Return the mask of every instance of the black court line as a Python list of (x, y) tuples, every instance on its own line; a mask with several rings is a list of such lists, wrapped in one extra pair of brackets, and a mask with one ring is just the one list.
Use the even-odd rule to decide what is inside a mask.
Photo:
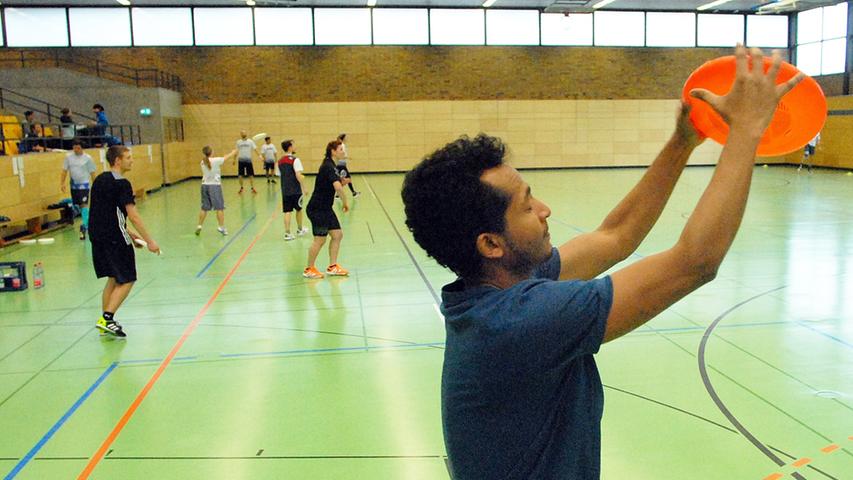
[(392, 218), (390, 216), (383, 203), (372, 187), (366, 176), (364, 178), (366, 184), (382, 210), (392, 227), (394, 231), (407, 253), (409, 257), (428, 289), (435, 301), (436, 305), (440, 305), (441, 301), (433, 287), (426, 277), (424, 272), (408, 246), (404, 240)]
[(371, 241), (372, 244), (375, 244), (375, 240), (370, 227), (369, 222), (365, 221)]
[[(603, 387), (613, 390), (665, 407), (696, 418), (702, 420), (727, 431), (734, 434), (740, 433), (734, 429), (697, 414), (691, 412), (674, 406), (633, 392), (608, 385), (603, 383)], [(796, 460), (798, 457), (794, 456), (771, 445), (767, 445), (770, 449), (792, 460)], [(817, 468), (812, 465), (808, 465), (809, 468), (823, 475), (831, 480), (841, 480)]]
[[(731, 307), (716, 318), (707, 328), (700, 343), (698, 354), (698, 364), (701, 377), (706, 390), (720, 411), (739, 432), (745, 437), (760, 451), (780, 467), (787, 463), (778, 456), (752, 434), (732, 413), (718, 395), (708, 375), (705, 357), (706, 351), (707, 343), (711, 336), (715, 327), (730, 313), (740, 307), (754, 300), (769, 294), (780, 290), (786, 288), (786, 284), (761, 293), (743, 301)], [(799, 472), (794, 472), (790, 475), (799, 480), (806, 480)]]

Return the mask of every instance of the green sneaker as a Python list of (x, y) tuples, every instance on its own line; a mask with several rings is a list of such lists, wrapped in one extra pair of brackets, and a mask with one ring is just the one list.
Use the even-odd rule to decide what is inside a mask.
[(126, 337), (126, 334), (124, 333), (120, 324), (114, 320), (107, 321), (102, 315), (97, 322), (96, 327), (100, 331), (113, 336), (118, 337)]

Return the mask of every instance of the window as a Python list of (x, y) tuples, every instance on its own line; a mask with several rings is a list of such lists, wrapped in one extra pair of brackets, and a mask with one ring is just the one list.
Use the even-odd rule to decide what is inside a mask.
[(746, 45), (750, 47), (765, 47), (786, 48), (788, 45), (788, 17), (783, 15), (748, 15), (746, 32), (747, 34), (747, 40)]
[(566, 46), (575, 45), (592, 45), (593, 35), (593, 14), (571, 14), (567, 16), (562, 14), (541, 14), (542, 36), (542, 45)]
[(195, 44), (201, 46), (240, 46), (253, 45), (254, 41), (251, 8), (194, 8), (194, 20)]
[(381, 8), (373, 10), (373, 42), (377, 45), (429, 45), (428, 9), (405, 9)]
[(314, 10), (315, 32), (315, 40), (317, 45), (370, 45), (372, 38), (370, 9), (364, 8), (319, 8)]
[(133, 42), (135, 46), (193, 46), (192, 14), (190, 8), (131, 8), (133, 31)]
[(313, 23), (312, 12), (310, 8), (254, 8), (256, 45), (310, 45), (314, 44), (313, 31)]
[(832, 6), (818, 8), (798, 13), (797, 18), (797, 36), (796, 63), (798, 68), (809, 75), (824, 75), (841, 73), (845, 71), (846, 56), (847, 16), (847, 3), (843, 2)]
[(539, 12), (535, 10), (486, 10), (486, 32), (488, 45), (539, 45), (540, 41), (539, 22)]
[(743, 43), (744, 39), (744, 15), (718, 14), (699, 14), (698, 19), (697, 28), (698, 46), (702, 47), (706, 46), (713, 47), (733, 47), (738, 43)]
[(67, 25), (66, 12), (64, 8), (5, 8), (7, 45), (11, 47), (66, 47), (69, 43)]
[(71, 46), (90, 46), (94, 47), (107, 46), (131, 46), (131, 39), (129, 9), (124, 8), (69, 8), (69, 22), (71, 34)]
[(596, 46), (643, 46), (645, 41), (645, 16), (644, 12), (616, 12), (596, 11), (594, 14), (594, 41)]
[(696, 15), (692, 13), (666, 13), (648, 12), (646, 15), (646, 45), (650, 47), (695, 47), (696, 39)]
[(484, 13), (483, 9), (430, 9), (430, 18), (431, 44), (436, 45), (485, 45), (485, 34)]

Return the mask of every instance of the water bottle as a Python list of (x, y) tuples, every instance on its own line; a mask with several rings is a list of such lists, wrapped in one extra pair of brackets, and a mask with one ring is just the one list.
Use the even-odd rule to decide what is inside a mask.
[(43, 266), (41, 262), (37, 262), (34, 264), (33, 277), (33, 285), (36, 289), (44, 287), (44, 271)]

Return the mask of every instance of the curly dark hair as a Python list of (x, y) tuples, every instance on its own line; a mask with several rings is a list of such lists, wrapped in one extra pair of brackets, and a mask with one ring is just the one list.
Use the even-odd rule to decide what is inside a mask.
[(480, 177), (484, 171), (502, 165), (506, 154), (506, 148), (499, 138), (488, 136), (482, 133), (472, 139), (464, 136), (425, 157), (405, 178), (402, 193), (407, 225), (417, 243), (440, 264), (464, 278), (476, 278), (480, 276), (483, 260), (476, 247), (476, 239), (482, 232), (503, 233), (505, 229), (505, 214), (510, 202), (508, 194), (481, 181)]

